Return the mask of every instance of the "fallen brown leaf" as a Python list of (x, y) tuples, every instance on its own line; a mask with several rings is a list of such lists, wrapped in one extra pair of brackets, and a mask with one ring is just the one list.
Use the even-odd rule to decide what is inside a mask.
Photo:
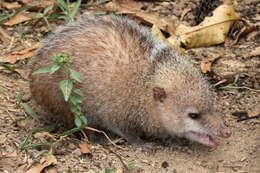
[(31, 0), (25, 3), (33, 8), (30, 8), (30, 11), (34, 11), (37, 12), (42, 9), (44, 9), (50, 6), (54, 6), (55, 4), (55, 0)]
[(256, 30), (257, 26), (255, 25), (251, 25), (253, 26), (247, 26), (243, 27), (240, 31), (236, 36), (234, 40), (230, 41), (231, 40), (227, 40), (230, 42), (226, 43), (225, 41), (225, 46), (231, 46), (235, 45), (242, 36), (247, 34), (255, 30)]
[(0, 1), (0, 7), (4, 7), (8, 9), (16, 9), (21, 8), (21, 5), (17, 2), (10, 3), (8, 2)]
[(115, 173), (124, 173), (123, 169), (120, 168), (116, 170)]
[(6, 170), (8, 172), (12, 172), (14, 171), (14, 167), (19, 163), (19, 158), (17, 154), (17, 153), (14, 152), (14, 153), (6, 155), (0, 155), (0, 170)]
[(103, 7), (99, 8), (93, 8), (93, 10), (98, 10), (110, 12), (114, 12), (118, 14), (128, 14), (128, 15), (136, 18), (143, 22), (155, 25), (164, 31), (173, 34), (175, 31), (175, 20), (172, 16), (172, 19), (160, 17), (158, 14), (146, 12), (141, 9), (143, 6), (143, 4), (142, 3), (130, 0), (114, 0), (104, 5)]
[(17, 0), (20, 2), (24, 4), (26, 4), (34, 0)]
[(17, 121), (17, 126), (20, 127), (24, 128), (25, 129), (31, 129), (35, 124), (35, 122), (30, 119), (27, 119), (23, 120)]
[(183, 20), (187, 13), (188, 14), (191, 10), (192, 12), (192, 8), (185, 8), (182, 12), (180, 19), (180, 21), (184, 21)]
[(214, 62), (222, 56), (215, 56), (217, 57), (213, 57), (202, 61), (200, 67), (201, 67), (201, 71), (204, 73), (208, 73), (211, 72), (211, 67)]
[(259, 56), (260, 54), (260, 46), (256, 47), (253, 51), (252, 49), (252, 53), (251, 51), (249, 55), (251, 56), (249, 57), (254, 56)]
[(58, 171), (54, 168), (46, 168), (45, 170), (44, 168), (44, 173), (58, 173)]
[(23, 12), (25, 13), (19, 13), (7, 21), (8, 22), (2, 23), (7, 26), (11, 26), (27, 21), (32, 20), (33, 16), (35, 16), (35, 13), (31, 13), (25, 12), (27, 13)]
[(80, 142), (79, 144), (80, 150), (81, 148), (81, 153), (83, 154), (87, 154), (91, 153), (91, 152), (86, 141), (82, 141), (84, 142)]
[(34, 51), (38, 48), (40, 44), (38, 43), (37, 43), (32, 46), (32, 47), (24, 49), (24, 50), (13, 52), (11, 54), (4, 56), (0, 56), (0, 62), (4, 62), (13, 64), (18, 60), (29, 58), (31, 58), (33, 55)]
[(0, 40), (1, 40), (5, 43), (3, 44), (7, 44), (7, 41), (8, 43), (11, 39), (11, 38), (3, 28), (0, 28), (0, 37), (1, 35)]
[(28, 80), (29, 80), (29, 73), (21, 69), (14, 69), (14, 71), (18, 73), (23, 79)]
[(57, 162), (56, 158), (52, 155), (50, 155), (50, 154), (46, 156), (41, 159), (40, 163), (33, 167), (24, 173), (41, 173), (41, 172), (45, 167), (55, 164), (57, 164)]

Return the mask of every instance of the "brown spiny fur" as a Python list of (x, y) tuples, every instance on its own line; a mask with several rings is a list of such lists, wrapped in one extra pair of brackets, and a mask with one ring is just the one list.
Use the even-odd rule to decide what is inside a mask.
[[(35, 56), (32, 65), (32, 71), (51, 65), (53, 63), (48, 58), (57, 53), (65, 52), (72, 56), (78, 57), (72, 60), (71, 67), (80, 73), (83, 78), (83, 83), (76, 86), (84, 92), (85, 96), (83, 107), (90, 126), (98, 128), (103, 128), (111, 130), (123, 136), (140, 135), (144, 134), (150, 136), (166, 136), (184, 133), (180, 129), (185, 126), (182, 121), (178, 120), (182, 118), (177, 116), (178, 112), (184, 111), (185, 106), (194, 106), (206, 114), (213, 112), (213, 103), (212, 94), (207, 83), (196, 68), (184, 58), (179, 55), (172, 49), (160, 41), (149, 35), (149, 30), (126, 18), (106, 19), (96, 17), (92, 18), (86, 17), (75, 23), (60, 28), (52, 35), (47, 38)], [(58, 84), (64, 78), (64, 74), (59, 72), (52, 75), (46, 74), (32, 75), (31, 91), (34, 98), (37, 102), (59, 119), (63, 120), (68, 125), (73, 125), (73, 117), (69, 110), (69, 105), (62, 99)], [(154, 99), (153, 87), (163, 88), (166, 93), (165, 98), (165, 102)], [(169, 121), (176, 122), (173, 127), (168, 127), (167, 123), (162, 123), (161, 115), (165, 113), (170, 115)], [(201, 120), (208, 128), (219, 128), (214, 125), (207, 123), (207, 117)], [(179, 108), (173, 114), (170, 110), (175, 108)]]

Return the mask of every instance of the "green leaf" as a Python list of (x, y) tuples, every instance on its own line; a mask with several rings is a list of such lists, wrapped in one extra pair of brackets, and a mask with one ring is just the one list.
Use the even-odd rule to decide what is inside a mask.
[(57, 3), (59, 7), (62, 11), (66, 11), (68, 8), (68, 7), (67, 3), (63, 0), (56, 0)]
[(87, 120), (85, 116), (80, 116), (80, 118), (82, 121), (84, 126), (87, 125)]
[(53, 144), (53, 142), (42, 142), (42, 143), (28, 144), (23, 146), (21, 149), (35, 148), (41, 146), (48, 146)]
[(68, 101), (73, 87), (73, 82), (70, 80), (62, 80), (59, 84), (59, 86), (63, 94), (64, 98), (66, 102)]
[(86, 125), (87, 125), (87, 120), (85, 116), (79, 116), (75, 118), (74, 122), (77, 127), (80, 128)]
[(75, 95), (76, 96), (71, 96), (69, 100), (71, 104), (72, 103), (74, 105), (76, 105), (82, 103), (83, 103), (83, 98), (81, 96)]
[(51, 65), (50, 74), (52, 74), (59, 70), (61, 66), (62, 65), (56, 64), (55, 63), (52, 67)]
[(53, 5), (51, 6), (50, 6), (44, 9), (43, 14), (44, 16), (48, 14), (48, 12), (49, 12), (53, 9)]
[(70, 18), (72, 22), (73, 22), (76, 15), (78, 11), (81, 4), (81, 0), (78, 0), (72, 10), (70, 14)]
[(1, 64), (1, 66), (5, 68), (5, 69), (10, 71), (13, 72), (18, 68), (12, 65), (5, 64)]
[(52, 66), (48, 66), (46, 67), (45, 67), (35, 71), (35, 72), (32, 73), (32, 75), (34, 75), (42, 73), (48, 73), (49, 72), (50, 74)]
[(53, 56), (49, 58), (51, 60), (57, 63), (65, 63), (65, 64), (69, 62), (69, 60), (73, 58), (73, 57), (66, 53), (58, 53)]
[(118, 169), (114, 168), (105, 168), (107, 169), (97, 172), (98, 173), (116, 173), (114, 172)]
[(76, 89), (72, 91), (74, 92), (74, 93), (82, 97), (84, 96), (84, 94), (80, 89)]
[(33, 111), (29, 105), (25, 103), (21, 103), (21, 104), (25, 111), (28, 115), (32, 116), (32, 118), (39, 122), (39, 119), (37, 114)]
[(76, 117), (74, 121), (74, 122), (77, 128), (78, 126), (78, 128), (82, 127), (83, 123), (80, 117)]
[(66, 136), (72, 134), (81, 130), (80, 128), (74, 128), (63, 132), (60, 134), (58, 134), (59, 137), (64, 136)]
[(80, 105), (71, 105), (70, 107), (70, 111), (74, 114), (79, 116), (80, 114), (81, 116), (81, 109)]
[(132, 163), (128, 164), (128, 167), (131, 168), (138, 167), (142, 167), (144, 165), (137, 163)]
[(75, 80), (76, 81), (81, 83), (82, 81), (80, 73), (74, 70), (69, 68), (70, 78)]
[(102, 11), (97, 11), (96, 10), (95, 15), (107, 15), (109, 13)]

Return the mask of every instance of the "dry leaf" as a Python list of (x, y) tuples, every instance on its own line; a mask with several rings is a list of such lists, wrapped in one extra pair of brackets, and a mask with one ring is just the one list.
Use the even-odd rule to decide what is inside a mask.
[(81, 153), (86, 154), (92, 153), (91, 152), (88, 146), (87, 142), (83, 141), (84, 142), (80, 142), (79, 144), (80, 150), (81, 148)]
[(0, 7), (4, 7), (8, 9), (16, 9), (21, 8), (21, 5), (19, 3), (15, 2), (11, 3), (0, 1)]
[(197, 47), (208, 46), (223, 43), (228, 32), (231, 27), (235, 21), (240, 20), (240, 16), (239, 14), (235, 12), (234, 7), (230, 5), (223, 4), (214, 10), (213, 14), (214, 15), (210, 17), (206, 17), (203, 22), (196, 26), (192, 27), (186, 26), (182, 24), (177, 27), (175, 35), (171, 36), (168, 40), (169, 42), (175, 46), (179, 47), (192, 48)]
[(158, 15), (154, 13), (152, 13), (146, 12), (141, 9), (144, 6), (142, 5), (144, 4), (133, 1), (125, 0), (114, 0), (104, 5), (103, 8), (95, 8), (92, 10), (99, 10), (103, 11), (114, 12), (118, 14), (127, 14), (147, 23), (155, 25), (166, 32), (170, 33), (174, 33), (175, 31), (175, 19), (177, 18), (172, 17), (172, 19), (167, 18), (163, 18)]
[(33, 127), (35, 123), (35, 122), (30, 119), (27, 119), (23, 120), (17, 121), (17, 126), (20, 127), (24, 128), (25, 129), (29, 129)]
[(114, 172), (117, 173), (124, 173), (123, 169), (119, 168), (121, 169), (118, 169)]
[(35, 133), (34, 136), (33, 134), (34, 138), (40, 139), (38, 138), (43, 138), (48, 137), (53, 138), (53, 137), (50, 133), (46, 132), (37, 132), (39, 133)]
[(253, 56), (259, 56), (260, 54), (260, 46), (256, 47), (251, 53), (250, 51), (250, 57)]
[(212, 72), (211, 71), (211, 67), (214, 62), (222, 56), (215, 56), (217, 57), (213, 57), (202, 61), (200, 67), (201, 67), (201, 71), (204, 73)]
[(3, 28), (0, 28), (0, 41), (1, 39), (4, 43), (5, 44), (11, 40), (11, 38)]
[(20, 2), (24, 4), (26, 4), (34, 0), (17, 0)]
[(20, 161), (18, 156), (17, 153), (14, 152), (14, 153), (2, 155), (0, 153), (0, 170), (6, 170), (8, 172), (13, 172), (15, 167), (19, 162)]
[[(152, 13), (144, 12), (140, 11), (132, 14), (129, 13), (129, 14), (130, 15), (139, 18), (137, 19), (142, 19), (144, 21), (157, 26), (158, 27), (162, 30), (171, 34), (175, 33), (176, 26), (175, 25), (175, 19), (163, 18), (156, 14)], [(128, 13), (126, 13), (124, 14), (128, 14)]]
[(211, 66), (212, 62), (206, 61), (204, 62), (202, 62), (201, 65), (201, 70), (204, 74), (205, 73), (211, 72)]
[(191, 11), (192, 11), (192, 8), (185, 8), (182, 12), (181, 14), (180, 21), (183, 21), (184, 17)]
[(33, 16), (35, 16), (35, 13), (30, 13), (26, 12), (28, 13), (19, 13), (10, 19), (6, 22), (3, 24), (7, 26), (12, 26), (23, 22), (26, 21), (32, 20)]
[(160, 29), (157, 25), (153, 25), (151, 31), (152, 35), (155, 36), (155, 37), (160, 39), (166, 42), (167, 42), (167, 40), (162, 33)]
[(29, 80), (29, 73), (21, 69), (14, 69), (14, 71), (18, 73), (23, 79), (28, 80)]
[(50, 155), (50, 154), (46, 156), (41, 159), (40, 163), (33, 167), (24, 173), (41, 173), (42, 170), (46, 167), (57, 163), (57, 162), (56, 158), (52, 155)]
[(38, 12), (42, 9), (44, 9), (48, 7), (56, 5), (55, 4), (55, 0), (40, 0), (34, 1), (36, 0), (32, 1), (32, 0), (28, 2), (25, 3), (31, 6), (33, 8), (30, 8), (30, 11), (33, 11)]
[(233, 40), (226, 44), (225, 42), (225, 45), (230, 46), (232, 46), (236, 44), (241, 37), (242, 36), (247, 34), (257, 29), (257, 26), (255, 25), (251, 25), (253, 26), (247, 26), (243, 27), (240, 31), (236, 36), (235, 40)]
[(44, 173), (58, 173), (58, 171), (54, 168), (46, 168), (45, 170), (44, 168)]
[(4, 56), (0, 56), (0, 62), (5, 62), (13, 64), (18, 60), (29, 58), (31, 58), (33, 56), (34, 52), (39, 46), (39, 44), (37, 43), (32, 46), (32, 47), (24, 49), (25, 50), (13, 52), (11, 54)]

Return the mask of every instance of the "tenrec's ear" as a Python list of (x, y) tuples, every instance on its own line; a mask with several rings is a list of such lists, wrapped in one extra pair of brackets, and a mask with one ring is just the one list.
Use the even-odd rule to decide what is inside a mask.
[(153, 96), (156, 101), (158, 101), (163, 102), (166, 97), (166, 93), (164, 89), (159, 87), (154, 87), (153, 90)]

